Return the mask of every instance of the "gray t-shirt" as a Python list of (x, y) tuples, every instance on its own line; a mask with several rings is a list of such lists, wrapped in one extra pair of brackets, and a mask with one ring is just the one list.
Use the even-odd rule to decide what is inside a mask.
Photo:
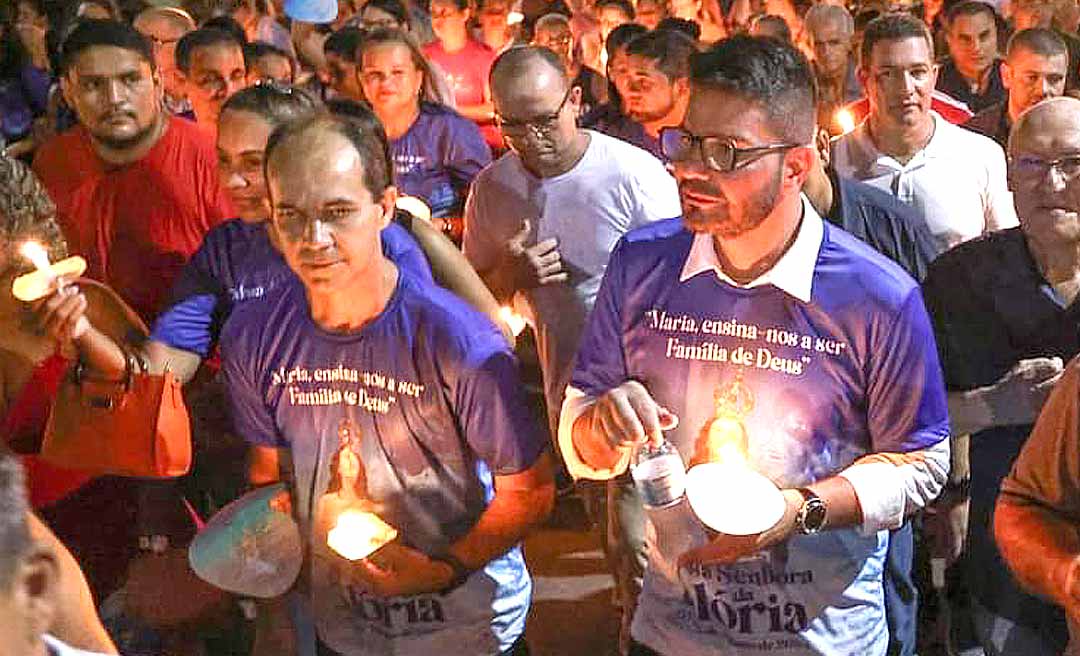
[(582, 159), (568, 172), (551, 178), (538, 178), (525, 169), (519, 157), (512, 151), (487, 167), (475, 179), (466, 207), (463, 252), (478, 272), (495, 270), (508, 241), (521, 231), (527, 219), (532, 229), (526, 244), (532, 245), (552, 237), (557, 238), (564, 268), (569, 274), (569, 281), (527, 290), (518, 290), (514, 298), (515, 308), (524, 315), (536, 333), (540, 360), (545, 382), (545, 396), (553, 434), (585, 319), (591, 309), (612, 249), (625, 232), (650, 222), (682, 215), (676, 182), (658, 159), (640, 148), (596, 132), (588, 131), (591, 140)]

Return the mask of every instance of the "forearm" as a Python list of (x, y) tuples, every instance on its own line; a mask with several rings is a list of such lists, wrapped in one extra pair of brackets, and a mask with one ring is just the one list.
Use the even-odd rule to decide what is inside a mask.
[(834, 476), (829, 478), (818, 481), (807, 487), (823, 501), (827, 509), (827, 529), (847, 528), (861, 525), (863, 521), (863, 514), (857, 494), (851, 482), (841, 476)]
[(991, 404), (989, 400), (990, 387), (982, 387), (965, 391), (948, 393), (948, 407), (951, 432), (953, 436), (968, 435), (993, 427), (995, 423)]
[(858, 499), (862, 520), (861, 530), (866, 535), (881, 530), (899, 528), (906, 517), (932, 503), (943, 490), (949, 474), (951, 449), (949, 439), (945, 437), (926, 448), (909, 452), (881, 452), (869, 454), (859, 459), (837, 475), (850, 483)]
[(124, 352), (116, 342), (92, 326), (75, 342), (83, 363), (92, 371), (107, 378), (118, 378), (123, 375), (126, 369), (126, 360)]
[(451, 554), (471, 569), (479, 569), (523, 540), (530, 531), (546, 520), (554, 505), (554, 495), (555, 489), (550, 470), (550, 456), (544, 453), (537, 465), (545, 471), (537, 484), (525, 489), (508, 489), (500, 490), (497, 482), (495, 496), (471, 530), (462, 538), (453, 544), (449, 550)]
[(1006, 493), (999, 497), (995, 512), (995, 537), (999, 548), (1019, 582), (1027, 589), (1054, 600), (1061, 605), (1076, 603), (1069, 600), (1070, 573), (1080, 555), (1080, 539), (1075, 526), (1045, 508), (1013, 499)]

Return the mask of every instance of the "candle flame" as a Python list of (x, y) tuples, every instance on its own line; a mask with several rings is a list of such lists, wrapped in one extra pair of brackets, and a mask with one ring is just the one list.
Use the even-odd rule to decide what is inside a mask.
[(373, 513), (349, 508), (341, 513), (334, 528), (329, 531), (327, 537), (327, 545), (341, 556), (351, 561), (366, 558), (397, 536), (397, 531)]
[(511, 308), (507, 306), (501, 306), (499, 313), (499, 317), (508, 326), (515, 337), (519, 336), (526, 326), (526, 322), (525, 318), (518, 314)]
[(511, 26), (522, 23), (524, 21), (525, 17), (523, 13), (518, 11), (510, 11), (507, 16), (507, 25)]
[(854, 116), (851, 111), (845, 108), (842, 108), (835, 113), (835, 123), (841, 128), (842, 134), (846, 134), (854, 130), (856, 126)]
[(20, 249), (20, 253), (26, 258), (32, 262), (37, 270), (47, 272), (50, 270), (51, 266), (46, 249), (39, 243), (33, 240), (24, 242)]

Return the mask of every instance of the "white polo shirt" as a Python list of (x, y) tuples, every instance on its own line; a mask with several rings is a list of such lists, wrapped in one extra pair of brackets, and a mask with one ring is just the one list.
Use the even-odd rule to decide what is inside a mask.
[(1018, 224), (1011, 193), (1007, 188), (1005, 158), (1002, 149), (991, 139), (951, 124), (935, 112), (931, 112), (935, 125), (934, 133), (926, 147), (905, 164), (879, 151), (871, 138), (865, 121), (853, 131), (832, 141), (832, 164), (840, 175), (860, 180), (887, 191), (915, 209), (923, 218), (943, 251), (987, 232), (1014, 227)]

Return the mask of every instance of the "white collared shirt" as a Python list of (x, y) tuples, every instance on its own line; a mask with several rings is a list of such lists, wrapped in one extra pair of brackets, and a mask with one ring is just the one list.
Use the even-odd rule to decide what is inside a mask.
[(71, 647), (57, 639), (46, 634), (42, 636), (43, 640), (47, 647), (50, 656), (106, 656), (100, 653), (81, 650)]
[(1002, 149), (991, 139), (951, 124), (935, 112), (930, 112), (936, 126), (928, 145), (905, 164), (878, 150), (870, 136), (866, 120), (852, 132), (833, 139), (832, 145), (832, 164), (840, 175), (856, 179), (880, 188), (912, 207), (922, 216), (943, 250), (988, 232), (1015, 227), (1018, 223), (1006, 177), (1006, 163)]

